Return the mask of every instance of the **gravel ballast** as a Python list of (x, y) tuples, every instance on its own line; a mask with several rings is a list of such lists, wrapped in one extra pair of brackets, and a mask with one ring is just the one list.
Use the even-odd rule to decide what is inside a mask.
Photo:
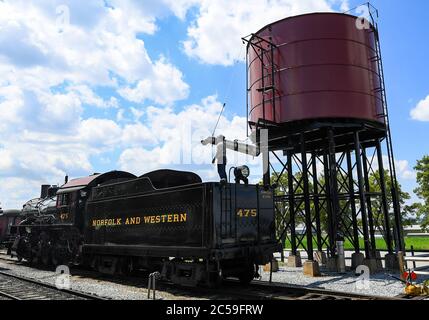
[[(326, 273), (325, 269), (321, 267), (321, 276), (317, 277), (311, 277), (303, 275), (303, 268), (293, 268), (285, 266), (280, 266), (278, 272), (272, 272), (272, 282), (284, 283), (312, 288), (325, 289), (335, 291), (347, 292), (366, 295), (392, 297), (404, 293), (404, 284), (400, 281), (393, 278), (386, 273), (379, 273), (370, 275), (368, 282), (360, 281), (359, 277), (355, 276), (354, 272), (348, 272), (344, 274)], [(269, 272), (265, 272), (260, 270), (261, 280), (269, 281)]]
[[(278, 272), (273, 272), (272, 277), (272, 282), (336, 291), (378, 296), (393, 297), (404, 293), (404, 283), (394, 278), (387, 272), (383, 272), (371, 275), (366, 283), (362, 282), (354, 273), (350, 271), (343, 274), (327, 272), (325, 268), (321, 267), (321, 276), (317, 277), (303, 276), (303, 268), (293, 268), (281, 265)], [(147, 300), (147, 279), (134, 277), (130, 280), (124, 281), (118, 281), (118, 277), (103, 276), (93, 272), (87, 275), (85, 271), (71, 269), (70, 281), (71, 289), (104, 297), (117, 300)], [(52, 271), (33, 268), (27, 265), (5, 255), (1, 253), (0, 258), (0, 270), (34, 279), (51, 284), (55, 284), (58, 274)], [(200, 299), (205, 298), (184, 294), (181, 292), (175, 294), (175, 290), (169, 290), (169, 292), (156, 290), (156, 299), (171, 300)], [(261, 266), (260, 270), (261, 280), (265, 281), (269, 281), (269, 272), (264, 272)], [(418, 278), (419, 282), (425, 280), (422, 278)], [(399, 276), (397, 273), (392, 276)]]
[[(146, 286), (147, 279), (141, 278), (141, 286), (138, 282), (140, 279), (133, 281), (133, 285), (115, 283), (116, 279), (108, 276), (93, 277), (91, 272), (91, 276), (85, 276), (85, 272), (81, 272), (72, 269), (70, 279), (70, 289), (103, 297), (116, 300), (147, 300), (147, 291)], [(25, 263), (19, 263), (16, 259), (10, 258), (5, 255), (1, 254), (0, 259), (0, 270), (13, 274), (41, 281), (45, 283), (54, 284), (58, 278), (58, 274), (52, 271), (38, 269), (27, 266)], [(175, 300), (190, 299), (189, 296), (174, 295), (172, 293), (156, 290), (156, 299), (171, 300)], [(197, 297), (191, 297), (191, 299), (201, 299)]]

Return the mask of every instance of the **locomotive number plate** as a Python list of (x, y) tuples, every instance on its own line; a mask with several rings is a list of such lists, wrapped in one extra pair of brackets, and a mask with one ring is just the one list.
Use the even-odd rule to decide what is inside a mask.
[(237, 213), (236, 213), (238, 217), (244, 217), (242, 218), (249, 217), (256, 217), (257, 215), (257, 209), (237, 209)]
[(60, 215), (60, 219), (63, 220), (67, 220), (69, 218), (69, 214), (67, 213), (61, 213)]

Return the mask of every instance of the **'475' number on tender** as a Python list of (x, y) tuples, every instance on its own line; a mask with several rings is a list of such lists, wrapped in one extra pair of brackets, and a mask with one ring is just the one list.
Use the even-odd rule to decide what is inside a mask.
[(257, 215), (257, 209), (238, 209), (237, 214), (237, 216), (242, 217), (256, 217)]

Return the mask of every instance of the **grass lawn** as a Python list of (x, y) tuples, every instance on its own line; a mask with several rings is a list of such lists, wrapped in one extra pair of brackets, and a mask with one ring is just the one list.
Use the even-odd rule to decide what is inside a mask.
[[(429, 250), (429, 237), (425, 237), (405, 237), (405, 242), (406, 250), (410, 250), (412, 245), (415, 250)], [(376, 238), (376, 248), (382, 250), (386, 250), (386, 244), (382, 238)], [(352, 243), (346, 239), (344, 244), (345, 250), (349, 249), (353, 249)], [(360, 248), (363, 250), (364, 248), (364, 242), (363, 237), (359, 239)], [(286, 250), (291, 248), (290, 241), (286, 239), (285, 246)], [(304, 245), (308, 244), (305, 237), (303, 240)], [(317, 248), (315, 240), (313, 242), (313, 248)], [(303, 248), (301, 245), (297, 248)]]

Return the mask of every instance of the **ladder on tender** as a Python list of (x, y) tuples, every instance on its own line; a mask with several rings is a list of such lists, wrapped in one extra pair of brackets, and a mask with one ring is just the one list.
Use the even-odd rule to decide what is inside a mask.
[(235, 194), (234, 196), (234, 200), (233, 202), (232, 192), (233, 186), (235, 191), (235, 185), (228, 184), (223, 187), (221, 187), (220, 194), (221, 199), (220, 204), (220, 232), (222, 243), (226, 244), (229, 243), (233, 243), (236, 241), (237, 231), (237, 223), (235, 203)]

